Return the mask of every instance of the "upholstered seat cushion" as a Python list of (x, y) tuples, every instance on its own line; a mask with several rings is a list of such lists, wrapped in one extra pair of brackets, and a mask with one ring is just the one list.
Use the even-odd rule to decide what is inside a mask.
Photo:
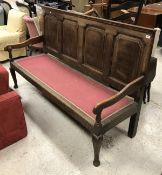
[(7, 71), (1, 64), (0, 67), (0, 95), (8, 92), (9, 90), (9, 76)]
[[(79, 110), (92, 119), (95, 120), (95, 116), (92, 111), (96, 104), (112, 96), (117, 93), (117, 92), (97, 82), (75, 70), (74, 70), (48, 55), (41, 55), (33, 56), (24, 58), (19, 60), (17, 60), (15, 64), (19, 66), (21, 70), (24, 70), (31, 75), (30, 76), (35, 78), (49, 88), (54, 92), (58, 94), (63, 98), (66, 99), (70, 106), (75, 106)], [(117, 103), (106, 109), (102, 113), (102, 120), (108, 117), (112, 114), (124, 108), (133, 103), (133, 99), (129, 97), (125, 97)]]

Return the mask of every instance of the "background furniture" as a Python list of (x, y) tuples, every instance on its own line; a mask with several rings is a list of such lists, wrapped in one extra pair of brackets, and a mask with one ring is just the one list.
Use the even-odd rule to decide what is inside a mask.
[(23, 12), (28, 16), (32, 17), (32, 15), (33, 17), (32, 12), (29, 6), (25, 4), (18, 1), (16, 1), (16, 4), (20, 11)]
[[(4, 51), (4, 47), (10, 44), (15, 44), (23, 41), (26, 40), (26, 30), (25, 25), (23, 19), (25, 13), (19, 11), (14, 9), (13, 9), (9, 11), (8, 20), (8, 21), (7, 25), (1, 26), (0, 27), (0, 61), (4, 61), (8, 59), (9, 59), (9, 57), (8, 52)], [(20, 48), (22, 49), (18, 49), (13, 52), (13, 57), (25, 56), (26, 54), (26, 49), (24, 48)]]
[(100, 15), (96, 15), (103, 18), (105, 18), (104, 10), (103, 9), (105, 4), (106, 6), (106, 2), (104, 1), (98, 1), (100, 2), (97, 1), (94, 3), (95, 2), (90, 0), (88, 4), (84, 6), (84, 14), (90, 13), (88, 12), (93, 10), (92, 9), (94, 10), (92, 11), (97, 11), (94, 13), (98, 12), (96, 13)]
[(25, 137), (27, 134), (26, 122), (25, 121), (24, 114), (21, 102), (19, 97), (16, 92), (12, 91), (9, 90), (8, 79), (8, 73), (5, 68), (3, 68), (0, 64), (0, 149), (4, 148)]
[[(141, 14), (137, 23), (137, 25), (140, 25), (141, 26), (153, 28), (158, 27), (162, 28), (162, 2), (160, 2), (158, 3), (150, 4), (143, 7), (141, 13)], [(137, 12), (137, 8), (136, 7), (134, 8), (129, 9), (130, 12), (135, 12), (135, 13)]]
[(4, 10), (2, 6), (0, 6), (0, 26), (3, 25), (4, 25)]
[[(125, 22), (135, 24), (137, 24), (143, 5), (145, 2), (145, 0), (132, 0), (120, 2), (118, 5), (116, 1), (115, 0), (115, 4), (113, 0), (108, 0), (106, 8), (105, 7), (106, 18), (109, 19), (117, 21)], [(133, 12), (127, 10), (133, 7), (136, 7), (137, 11), (135, 12), (137, 13)], [(113, 17), (112, 13), (115, 13), (113, 12), (118, 12), (119, 14), (117, 16)]]
[(149, 4), (157, 3), (161, 1), (162, 0), (147, 0), (146, 3)]
[(37, 4), (37, 0), (24, 0), (24, 3), (25, 1), (28, 5), (30, 9), (33, 13), (36, 17), (37, 16), (35, 4)]
[(70, 0), (40, 0), (42, 1), (37, 1), (42, 5), (48, 6), (64, 10), (72, 10), (73, 7), (75, 7), (72, 3), (72, 1)]
[(4, 12), (4, 25), (7, 25), (8, 15), (9, 12), (12, 8), (10, 4), (6, 1), (3, 0), (1, 4), (2, 8), (3, 6)]
[[(87, 3), (88, 5), (88, 0), (71, 0), (73, 5), (76, 7), (73, 7), (73, 11), (74, 10), (78, 12), (86, 12), (84, 11), (84, 7)], [(89, 10), (88, 8), (87, 12)]]
[[(85, 5), (84, 8), (85, 13), (86, 13), (93, 9), (93, 11), (98, 11), (96, 12), (100, 15), (96, 15), (105, 18), (119, 21), (123, 22), (132, 23), (136, 24), (140, 14), (142, 7), (145, 2), (145, 0), (139, 0), (141, 1), (135, 0), (128, 0), (130, 1), (124, 0), (94, 0), (96, 1), (89, 0), (89, 5)], [(128, 9), (132, 7), (137, 7), (137, 12), (129, 12)]]
[[(140, 14), (139, 20), (137, 24), (138, 25), (146, 27), (154, 28), (159, 27), (161, 30), (162, 28), (162, 2), (157, 2), (159, 3), (149, 4), (146, 6), (144, 6), (141, 12), (141, 16)], [(160, 34), (159, 41), (158, 45), (162, 46), (162, 34)], [(128, 11), (135, 12), (138, 10), (136, 8), (132, 8)]]
[[(37, 30), (39, 30), (38, 27), (36, 27), (34, 20), (34, 19), (28, 16), (24, 16), (23, 18), (27, 27), (30, 39), (31, 38), (41, 35), (39, 34), (41, 33)], [(30, 51), (30, 55), (32, 55), (32, 51), (33, 49), (41, 51), (43, 50), (43, 42), (39, 42), (41, 43), (34, 44), (29, 47)]]
[(98, 9), (102, 9), (100, 8), (96, 8), (98, 7), (98, 3), (97, 5), (92, 3), (92, 1), (90, 1), (88, 6), (86, 6), (88, 5), (84, 6), (84, 11), (85, 9), (84, 15), (88, 15), (93, 16), (100, 17), (104, 16), (102, 14), (102, 11)]

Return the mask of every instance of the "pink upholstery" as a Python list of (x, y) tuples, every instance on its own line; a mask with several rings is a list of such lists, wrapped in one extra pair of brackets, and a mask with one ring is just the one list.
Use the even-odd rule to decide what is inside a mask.
[(9, 77), (8, 73), (5, 68), (1, 65), (0, 66), (0, 95), (8, 92), (9, 90), (9, 84), (8, 86), (9, 82)]
[[(31, 38), (38, 36), (39, 36), (39, 34), (35, 25), (34, 21), (31, 17), (27, 16), (24, 16), (23, 18), (27, 27), (30, 37)], [(43, 43), (41, 42), (42, 43), (34, 44), (33, 46), (40, 49), (43, 48)]]
[(19, 97), (16, 92), (12, 91), (9, 92), (8, 81), (8, 74), (6, 70), (0, 65), (0, 92), (2, 92), (4, 93), (0, 95), (0, 149), (4, 148), (9, 145), (21, 139), (27, 135), (27, 130), (24, 115), (22, 105)]
[[(95, 116), (92, 111), (96, 104), (110, 97), (116, 93), (115, 91), (110, 88), (108, 88), (101, 84), (91, 79), (86, 77), (80, 73), (66, 66), (55, 59), (50, 58), (50, 56), (42, 54), (42, 55), (33, 56), (29, 57), (19, 60), (16, 61), (17, 64), (37, 78), (43, 82), (56, 92), (64, 97), (71, 102), (71, 103), (79, 108), (87, 114), (92, 118), (95, 119)], [(109, 116), (117, 110), (119, 110), (124, 107), (131, 103), (132, 103), (132, 99), (128, 97), (124, 98), (114, 105), (104, 110), (102, 114), (102, 119), (103, 119)]]

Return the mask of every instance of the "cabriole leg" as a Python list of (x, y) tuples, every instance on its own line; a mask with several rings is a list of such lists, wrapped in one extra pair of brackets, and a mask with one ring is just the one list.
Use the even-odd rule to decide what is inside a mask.
[(100, 165), (99, 154), (100, 154), (100, 150), (103, 139), (102, 129), (101, 116), (101, 112), (100, 110), (98, 111), (96, 113), (96, 111), (93, 113), (97, 114), (96, 117), (96, 123), (94, 125), (92, 133), (92, 139), (94, 151), (94, 158), (93, 165), (97, 167)]
[(93, 165), (97, 167), (100, 165), (99, 155), (101, 146), (102, 145), (103, 137), (101, 134), (99, 137), (98, 137), (94, 135), (92, 137), (94, 152), (94, 158)]
[(16, 75), (15, 70), (12, 68), (10, 68), (10, 72), (12, 76), (14, 83), (14, 88), (18, 88)]

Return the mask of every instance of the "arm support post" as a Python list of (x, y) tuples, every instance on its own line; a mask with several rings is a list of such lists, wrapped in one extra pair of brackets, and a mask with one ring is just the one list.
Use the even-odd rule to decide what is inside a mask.
[(113, 96), (108, 99), (105, 100), (99, 103), (94, 107), (93, 112), (93, 113), (97, 115), (98, 117), (97, 117), (96, 116), (96, 120), (100, 120), (98, 118), (99, 116), (101, 116), (97, 114), (101, 114), (102, 110), (114, 104), (123, 98), (127, 95), (128, 95), (140, 88), (144, 83), (144, 76), (140, 76), (140, 77), (132, 81), (126, 85), (123, 89)]

